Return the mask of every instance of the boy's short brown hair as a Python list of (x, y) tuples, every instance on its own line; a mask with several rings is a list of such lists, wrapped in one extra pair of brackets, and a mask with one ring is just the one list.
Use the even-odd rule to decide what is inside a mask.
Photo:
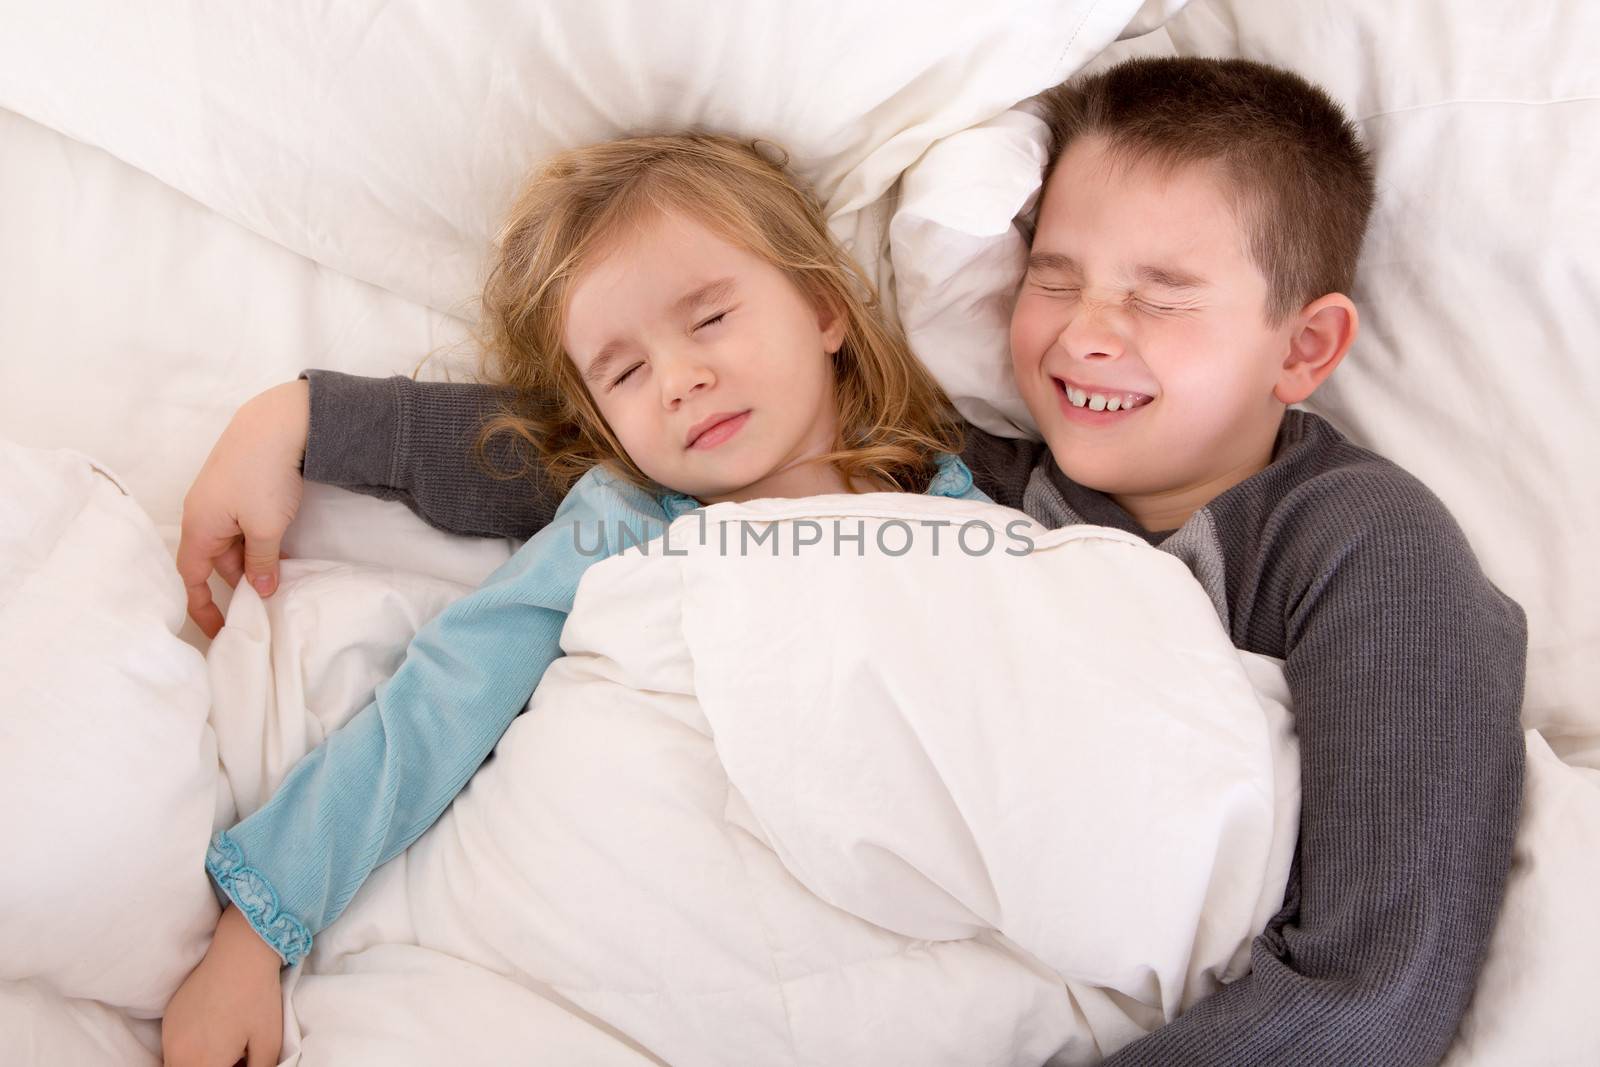
[(1268, 282), (1267, 319), (1275, 325), (1325, 293), (1349, 291), (1375, 196), (1373, 166), (1354, 125), (1326, 92), (1292, 72), (1248, 60), (1176, 57), (1131, 59), (1085, 79), (1060, 85), (1039, 97), (1052, 140), (1045, 180), (1071, 141), (1089, 135), (1105, 136), (1114, 158), (1127, 165), (1146, 161), (1168, 169), (1200, 163), (1217, 165), (1229, 186), (1252, 258)]

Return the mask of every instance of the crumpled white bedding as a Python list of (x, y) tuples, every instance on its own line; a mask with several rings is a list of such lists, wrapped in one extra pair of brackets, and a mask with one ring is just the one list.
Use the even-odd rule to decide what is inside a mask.
[(203, 657), (174, 636), (184, 612), (183, 591), (147, 517), (110, 472), (74, 452), (29, 450), (0, 440), (0, 799), (0, 980), (29, 980), (70, 997), (105, 1002), (140, 1018), (159, 1018), (172, 990), (202, 955), (214, 925), (215, 899), (191, 869), (195, 844), (208, 834), (217, 814), (219, 778)]
[[(585, 578), (561, 668), (443, 820), (406, 855), (378, 871), (285, 982), (288, 1062), (498, 1062), (539, 1049), (556, 1062), (714, 1062), (759, 1048), (762, 1062), (848, 1062), (927, 1042), (930, 1062), (987, 1041), (994, 1062), (1031, 1062), (1059, 1040), (1073, 1062), (1128, 1039), (1230, 974), (1241, 939), (1271, 911), (1286, 861), (1279, 819), (1288, 786), (1271, 664), (1228, 648), (1204, 595), (1173, 560), (1111, 532), (1078, 527), (1040, 538), (1054, 549), (1018, 562), (1029, 579), (995, 585), (1005, 559), (828, 560), (618, 557)], [(8, 947), (0, 982), (0, 1059), (7, 1063), (153, 1064), (160, 1046), (150, 1013), (204, 949), (193, 932), (216, 918), (199, 862), (210, 830), (253, 806), (303, 749), (362, 705), (422, 619), (465, 587), (363, 567), (295, 561), (270, 602), (242, 592), (205, 667), (174, 633), (182, 593), (150, 520), (84, 457), (0, 444), (0, 495), (15, 503), (0, 531), (0, 668), (33, 696), (0, 719), (0, 811), (30, 814), (0, 823), (0, 931)], [(1529, 731), (1529, 778), (1515, 870), (1479, 991), (1448, 1064), (1585, 1063), (1600, 1051), (1589, 999), (1600, 978), (1600, 918), (1587, 896), (1600, 873), (1600, 773), (1564, 765)], [(828, 605), (849, 605), (827, 629), (756, 625), (752, 591), (790, 597), (795, 619)], [(963, 659), (924, 654), (965, 618), (964, 640), (1002, 666), (981, 676)], [(95, 632), (97, 674), (62, 672), (57, 658)], [(790, 521), (817, 503), (796, 500), (718, 509)], [(61, 572), (44, 546), (77, 544), (97, 565)], [(126, 861), (109, 893), (91, 865), (65, 866), (63, 857)], [(921, 1017), (917, 1009), (962, 998), (964, 1013)], [(1153, 671), (1143, 657), (1156, 647), (1181, 653)], [(922, 508), (920, 497), (840, 500)], [(1103, 760), (1107, 745), (1140, 751), (1139, 761)], [(1057, 640), (1083, 626), (1112, 642)], [(73, 610), (40, 610), (39, 589)], [(840, 1025), (878, 1007), (869, 1027)], [(194, 712), (216, 696), (211, 725)]]
[[(439, 823), (359, 895), (318, 942), (288, 995), (300, 1064), (341, 1063), (359, 1047), (387, 1062), (429, 1062), (411, 1048), (411, 1027), (370, 1047), (373, 1018), (398, 1012), (370, 1002), (363, 988), (393, 960), (436, 1008), (474, 994), (453, 981), (465, 961), (561, 1002), (667, 1062), (706, 1064), (1036, 1063), (1062, 1049), (1062, 1062), (1090, 1062), (1176, 1013), (1246, 965), (1249, 940), (1280, 905), (1298, 819), (1298, 771), (1277, 665), (1233, 650), (1206, 596), (1181, 563), (1124, 534), (1092, 528), (1040, 531), (1033, 555), (966, 557), (947, 536), (936, 557), (926, 532), (906, 556), (833, 556), (827, 544), (793, 555), (720, 557), (717, 523), (774, 522), (785, 546), (800, 518), (864, 522), (868, 546), (882, 523), (987, 520), (997, 531), (1021, 514), (986, 504), (902, 495), (714, 507), (705, 548), (689, 537), (694, 515), (673, 526), (674, 557), (630, 552), (586, 574), (558, 661), (484, 767)], [(322, 572), (305, 587), (307, 596), (338, 602), (374, 578)]]

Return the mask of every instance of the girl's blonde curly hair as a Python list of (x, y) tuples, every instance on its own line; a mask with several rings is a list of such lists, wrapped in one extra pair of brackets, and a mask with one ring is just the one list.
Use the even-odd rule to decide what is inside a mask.
[[(563, 490), (592, 466), (605, 463), (640, 487), (654, 484), (628, 457), (598, 410), (562, 340), (565, 305), (573, 281), (620, 228), (639, 224), (657, 213), (672, 213), (695, 220), (722, 238), (765, 259), (786, 274), (817, 307), (841, 309), (847, 326), (842, 346), (833, 357), (839, 432), (831, 451), (818, 460), (832, 465), (849, 487), (858, 479), (876, 479), (902, 491), (925, 492), (939, 453), (960, 451), (962, 427), (945, 393), (912, 354), (901, 333), (883, 320), (874, 288), (829, 234), (818, 202), (786, 171), (786, 158), (763, 142), (747, 143), (719, 135), (694, 133), (626, 138), (569, 151), (552, 158), (521, 190), (497, 239), (498, 255), (484, 287), (481, 319), (474, 332), (482, 351), (484, 377), (507, 388), (504, 409), (486, 422), (476, 447), (484, 461), (492, 438), (506, 433), (534, 447), (555, 486)], [(520, 471), (496, 471), (498, 477), (521, 477), (532, 467), (526, 462)]]

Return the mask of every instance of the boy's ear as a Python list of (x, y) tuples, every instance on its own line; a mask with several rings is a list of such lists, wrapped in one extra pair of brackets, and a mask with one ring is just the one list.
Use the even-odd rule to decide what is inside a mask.
[(821, 331), (826, 352), (831, 355), (837, 352), (842, 346), (846, 331), (846, 313), (831, 300), (825, 297), (818, 302), (817, 309), (819, 330)]
[(1288, 348), (1273, 394), (1275, 398), (1286, 404), (1298, 403), (1309, 397), (1333, 371), (1345, 355), (1360, 329), (1358, 312), (1352, 301), (1342, 293), (1330, 293), (1308, 304), (1296, 317)]

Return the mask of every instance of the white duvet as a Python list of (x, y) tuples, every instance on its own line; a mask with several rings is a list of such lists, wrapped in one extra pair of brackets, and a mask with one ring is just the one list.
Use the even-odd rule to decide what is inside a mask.
[[(1298, 815), (1296, 759), (1276, 665), (1233, 650), (1206, 596), (1181, 563), (1124, 534), (1088, 527), (1042, 532), (1031, 556), (964, 555), (948, 527), (937, 556), (925, 529), (905, 556), (876, 552), (875, 530), (897, 549), (895, 523), (988, 521), (998, 532), (1021, 514), (982, 503), (883, 495), (712, 508), (703, 547), (692, 515), (673, 526), (672, 557), (634, 551), (594, 567), (583, 581), (558, 660), (483, 769), (440, 822), (359, 894), (288, 990), (299, 1064), (346, 1063), (361, 1051), (385, 1062), (428, 1063), (479, 1034), (451, 1020), (480, 996), (457, 980), (465, 963), (519, 985), (668, 1062), (688, 1064), (1036, 1063), (1063, 1049), (1065, 1062), (1092, 1062), (1241, 972), (1251, 937), (1280, 906)], [(793, 535), (816, 517), (865, 528), (866, 554), (833, 556), (830, 542), (789, 555)], [(774, 526), (783, 553), (722, 557), (718, 523)], [(371, 992), (380, 976), (410, 979), (402, 1008)], [(376, 1037), (372, 1020), (394, 1016), (397, 1026)], [(413, 1003), (429, 1004), (420, 1035)]]

